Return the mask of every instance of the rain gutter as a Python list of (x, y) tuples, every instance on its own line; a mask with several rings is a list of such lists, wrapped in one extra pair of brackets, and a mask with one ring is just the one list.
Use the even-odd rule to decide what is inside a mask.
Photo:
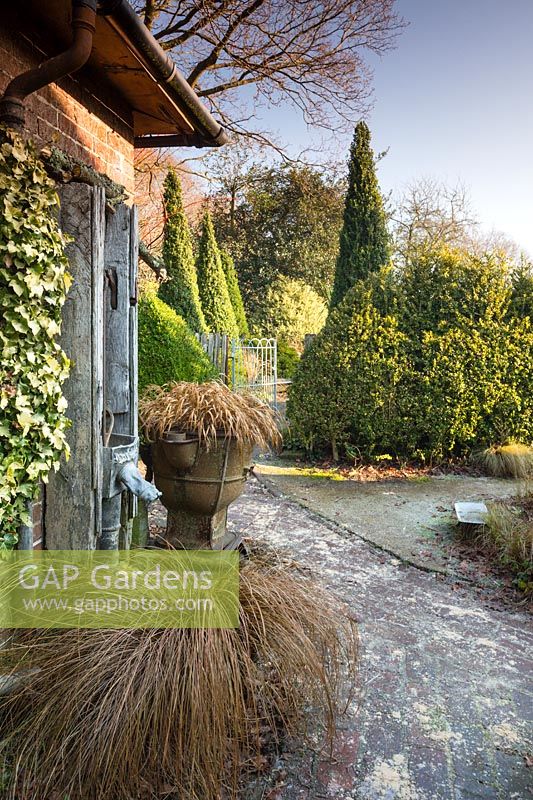
[(139, 56), (145, 67), (158, 83), (165, 88), (171, 98), (185, 115), (195, 129), (195, 135), (175, 134), (147, 135), (134, 138), (135, 147), (196, 146), (194, 147), (221, 146), (229, 141), (227, 135), (222, 127), (207, 110), (169, 56), (141, 20), (127, 0), (99, 0), (98, 13), (106, 18), (119, 34)]

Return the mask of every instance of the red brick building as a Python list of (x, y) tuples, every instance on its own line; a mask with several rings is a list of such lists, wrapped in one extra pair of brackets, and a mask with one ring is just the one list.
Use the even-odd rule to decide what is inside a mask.
[[(225, 133), (196, 97), (176, 67), (125, 0), (22, 0), (4, 5), (0, 25), (0, 120), (23, 131), (40, 148), (56, 147), (67, 156), (124, 186), (129, 206), (134, 198), (134, 147), (181, 146), (217, 146), (225, 142)], [(98, 547), (102, 529), (100, 505), (102, 498), (102, 448), (106, 411), (115, 415), (119, 432), (136, 437), (136, 321), (134, 277), (137, 257), (136, 220), (133, 210), (123, 209), (113, 215), (107, 214), (104, 191), (79, 185), (62, 193), (62, 216), (66, 229), (79, 240), (73, 244), (71, 262), (74, 284), (65, 305), (62, 345), (74, 364), (66, 389), (71, 414), (75, 417), (72, 429), (73, 464), (65, 468), (71, 486), (91, 484), (91, 496), (74, 498), (79, 507), (77, 517), (66, 512), (62, 532), (61, 505), (56, 502), (63, 489), (52, 481), (41, 502), (34, 506), (34, 531), (21, 531), (22, 546), (29, 546), (30, 538), (53, 547)], [(118, 329), (128, 327), (128, 361), (117, 365), (118, 356), (106, 357), (104, 328)], [(86, 203), (85, 215), (69, 218), (69, 207), (77, 190), (80, 208)], [(94, 399), (84, 415), (75, 416), (88, 394)], [(92, 520), (84, 533), (70, 534), (67, 528), (84, 526), (86, 516)], [(88, 347), (89, 366), (79, 356), (80, 341)], [(50, 542), (46, 542), (46, 505), (54, 510), (49, 516)], [(123, 260), (127, 265), (117, 293), (116, 280)], [(128, 385), (117, 389), (115, 375), (120, 373)], [(88, 215), (92, 219), (83, 237), (80, 229)], [(75, 327), (81, 318), (87, 321), (84, 330)], [(131, 397), (120, 406), (117, 394)], [(93, 284), (83, 284), (87, 271)], [(102, 301), (99, 295), (100, 279), (104, 288)], [(85, 451), (83, 442), (90, 442), (90, 453)], [(88, 271), (79, 267), (84, 258)], [(119, 265), (111, 268), (105, 261)]]
[[(131, 113), (118, 96), (106, 102), (105, 92), (97, 93), (92, 81), (85, 78), (84, 71), (65, 77), (29, 96), (26, 103), (26, 116), (25, 131), (39, 147), (54, 145), (69, 155), (86, 163), (123, 185), (131, 194), (134, 189), (133, 164), (133, 131)], [(0, 31), (0, 92), (4, 91), (10, 81), (18, 75), (42, 62), (50, 53), (43, 50), (44, 44), (37, 35), (24, 30), (20, 8), (18, 14), (8, 13), (2, 21)]]

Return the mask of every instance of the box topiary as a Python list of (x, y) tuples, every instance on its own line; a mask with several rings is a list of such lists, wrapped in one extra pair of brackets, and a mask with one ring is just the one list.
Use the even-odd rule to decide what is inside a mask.
[(287, 411), (293, 433), (308, 450), (321, 450), (330, 447), (335, 461), (345, 445), (350, 442), (356, 443), (365, 453), (381, 452), (384, 444), (397, 437), (395, 405), (392, 401), (400, 378), (409, 371), (404, 349), (405, 339), (394, 317), (381, 315), (372, 302), (372, 291), (360, 281), (330, 314), (324, 328), (303, 354), (294, 377), (289, 396)]
[(142, 395), (148, 385), (154, 384), (160, 386), (175, 381), (184, 381), (201, 382), (217, 376), (216, 370), (182, 317), (177, 314), (157, 296), (156, 286), (149, 286), (142, 293), (139, 302), (138, 326), (139, 332), (139, 353), (138, 357), (139, 381), (139, 394)]

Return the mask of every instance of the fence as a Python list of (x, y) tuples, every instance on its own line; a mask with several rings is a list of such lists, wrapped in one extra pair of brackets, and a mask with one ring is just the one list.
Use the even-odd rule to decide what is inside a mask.
[(229, 361), (230, 343), (230, 339), (226, 334), (210, 333), (197, 334), (196, 337), (199, 342), (213, 364), (215, 366), (220, 377), (222, 377), (225, 383), (229, 383), (230, 373)]
[(278, 383), (277, 374), (277, 340), (272, 338), (233, 339), (223, 334), (209, 333), (211, 334), (197, 334), (198, 340), (221, 376), (237, 392), (248, 392), (277, 408)]

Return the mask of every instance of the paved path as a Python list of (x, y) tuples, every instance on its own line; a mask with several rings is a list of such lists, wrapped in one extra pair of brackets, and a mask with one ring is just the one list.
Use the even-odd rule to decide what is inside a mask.
[(310, 475), (280, 458), (265, 456), (259, 462), (256, 469), (262, 481), (271, 483), (275, 488), (305, 507), (343, 526), (352, 532), (410, 563), (439, 572), (456, 572), (458, 566), (449, 551), (449, 545), (453, 543), (453, 532), (456, 521), (453, 504), (458, 501), (483, 501), (517, 495), (524, 487), (520, 481), (463, 475), (415, 476), (405, 479), (388, 479), (370, 482), (340, 479), (339, 473), (331, 473), (334, 479)]
[(352, 534), (322, 520), (290, 500), (273, 496), (255, 480), (249, 482), (246, 493), (231, 507), (231, 524), (252, 538), (261, 537), (288, 550), (302, 564), (321, 574), (326, 584), (347, 602), (359, 620), (362, 649), (359, 704), (350, 717), (342, 720), (333, 761), (305, 749), (280, 758), (270, 786), (251, 788), (246, 800), (470, 800), (526, 800), (532, 796), (531, 723), (533, 715), (533, 630), (528, 617), (521, 613), (495, 610), (468, 589), (458, 588), (450, 578), (406, 565)]

